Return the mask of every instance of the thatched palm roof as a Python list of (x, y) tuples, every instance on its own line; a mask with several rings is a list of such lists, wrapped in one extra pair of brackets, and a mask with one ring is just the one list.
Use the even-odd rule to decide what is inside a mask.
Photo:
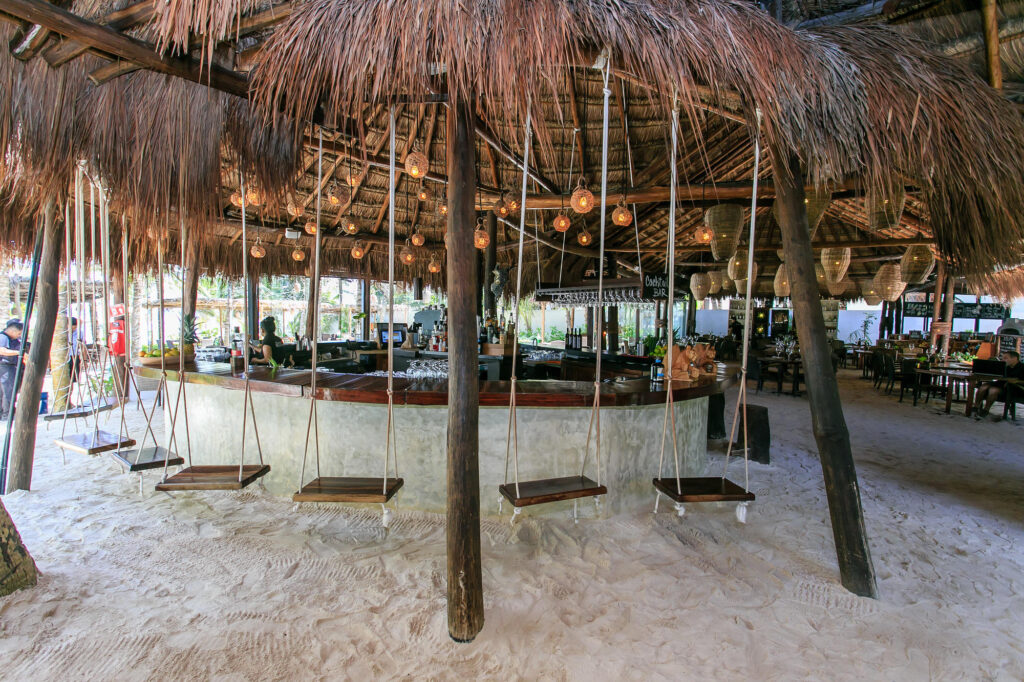
[[(428, 241), (413, 267), (399, 266), (399, 277), (427, 275), (428, 252), (442, 256), (445, 227), (435, 208), (444, 195), (444, 97), (472, 96), (478, 104), (480, 208), (522, 181), (514, 159), (521, 154), (523, 120), (529, 110), (537, 133), (530, 193), (555, 208), (528, 212), (527, 282), (559, 272), (570, 282), (592, 265), (595, 251), (575, 245), (576, 224), (596, 232), (597, 211), (575, 219), (564, 248), (550, 221), (581, 173), (596, 191), (599, 178), (603, 81), (593, 65), (602, 53), (610, 60), (612, 103), (609, 196), (667, 185), (666, 124), (674, 93), (683, 111), (680, 180), (692, 190), (678, 218), (680, 261), (710, 261), (694, 237), (705, 207), (722, 200), (749, 204), (749, 197), (715, 191), (752, 181), (752, 137), (758, 109), (765, 144), (797, 151), (805, 162), (808, 183), (836, 190), (818, 241), (874, 244), (855, 251), (854, 277), (866, 277), (902, 249), (877, 245), (882, 238), (933, 238), (936, 249), (966, 272), (1021, 262), (1024, 227), (1016, 210), (1024, 201), (1024, 126), (1014, 106), (985, 85), (967, 65), (937, 56), (923, 44), (880, 26), (793, 30), (751, 5), (727, 0), (683, 1), (511, 0), (464, 3), (421, 0), (314, 0), (278, 9), (263, 1), (195, 1), (153, 4), (154, 19), (130, 31), (172, 53), (199, 45), (203, 59), (250, 72), (256, 111), (236, 97), (140, 70), (97, 86), (85, 79), (104, 59), (87, 55), (53, 70), (38, 57), (27, 62), (0, 55), (0, 88), (12, 94), (0, 111), (0, 143), (13, 152), (5, 180), (19, 214), (31, 215), (40, 198), (65, 189), (77, 158), (110, 189), (114, 208), (126, 212), (138, 265), (153, 263), (155, 233), (176, 230), (182, 214), (202, 246), (205, 264), (233, 275), (240, 269), (239, 212), (227, 199), (238, 186), (238, 167), (267, 197), (261, 208), (250, 210), (250, 242), (258, 231), (270, 253), (258, 266), (272, 272), (303, 272), (309, 263), (290, 260), (293, 243), (282, 235), (285, 224), (300, 229), (315, 209), (317, 135), (324, 135), (324, 168), (339, 181), (355, 175), (351, 201), (323, 213), (326, 270), (379, 276), (386, 271), (386, 250), (371, 243), (386, 236), (387, 103), (398, 102), (398, 156), (423, 148), (431, 158), (430, 202), (415, 199), (418, 183), (401, 174), (396, 219), (400, 241), (418, 229)], [(663, 198), (638, 204), (638, 229), (609, 226), (608, 244), (624, 268), (660, 269), (664, 262), (667, 207)], [(912, 188), (902, 224), (879, 235), (868, 232), (864, 191), (897, 184)], [(780, 244), (771, 210), (771, 173), (763, 165), (758, 244), (766, 253)], [(334, 234), (342, 216), (357, 215), (371, 252), (360, 262), (348, 257), (351, 238)], [(514, 226), (499, 228), (499, 261), (513, 262)], [(125, 7), (78, 2), (74, 10), (98, 18)], [(288, 200), (305, 207), (305, 216), (294, 219), (283, 209)], [(287, 16), (275, 25), (254, 22), (270, 11)], [(762, 280), (769, 282), (777, 258), (766, 255)], [(11, 236), (27, 234), (9, 222)], [(532, 240), (536, 217), (539, 251)]]

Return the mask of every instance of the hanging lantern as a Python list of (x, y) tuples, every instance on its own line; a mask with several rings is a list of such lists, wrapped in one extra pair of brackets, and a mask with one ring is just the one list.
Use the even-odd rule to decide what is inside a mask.
[(306, 256), (304, 250), (297, 247), (292, 250), (291, 256), (293, 260), (299, 262), (304, 260)]
[(477, 228), (473, 235), (473, 242), (475, 247), (481, 250), (486, 249), (490, 243), (490, 238), (487, 232), (484, 228), (482, 219), (480, 219), (477, 224)]
[(359, 231), (359, 224), (358, 219), (351, 215), (346, 215), (342, 221), (342, 228), (347, 234), (354, 235)]
[(709, 278), (710, 283), (709, 294), (714, 295), (720, 292), (723, 287), (723, 282), (722, 271), (718, 270), (714, 270), (707, 273)]
[(838, 297), (844, 294), (849, 288), (852, 282), (847, 278), (843, 278), (836, 282), (826, 282), (826, 286), (831, 296)]
[(592, 235), (588, 232), (584, 226), (578, 234), (577, 236), (577, 240), (580, 245), (587, 246), (591, 244), (592, 240)]
[(925, 245), (909, 246), (900, 261), (902, 279), (909, 284), (919, 284), (924, 282), (931, 273), (935, 264), (935, 258), (929, 246)]
[(894, 302), (899, 299), (906, 287), (906, 283), (902, 279), (901, 269), (899, 264), (891, 263), (886, 263), (881, 266), (876, 274), (874, 281), (875, 288), (878, 294), (885, 300), (890, 302)]
[(256, 206), (260, 205), (262, 201), (262, 197), (260, 193), (256, 188), (252, 187), (246, 191), (246, 201), (248, 205)]
[(780, 298), (789, 297), (791, 292), (790, 282), (788, 278), (788, 268), (783, 262), (777, 270), (773, 282), (774, 293), (775, 297)]
[(364, 166), (357, 170), (351, 167), (347, 168), (344, 177), (346, 183), (353, 187), (360, 183), (368, 171), (368, 166)]
[(499, 197), (492, 207), (493, 212), (499, 217), (504, 218), (510, 214), (509, 208), (503, 197)]
[[(737, 251), (730, 259), (728, 264), (727, 271), (729, 278), (735, 281), (745, 280), (747, 276), (747, 255), (746, 251)], [(755, 261), (752, 265), (752, 277), (756, 280), (758, 269), (757, 263)]]
[(425, 242), (425, 238), (423, 234), (417, 229), (413, 234), (410, 239), (412, 245), (418, 247), (422, 247)]
[(633, 221), (633, 216), (630, 210), (626, 207), (624, 198), (622, 198), (612, 213), (612, 220), (616, 225), (624, 227), (631, 225)]
[(409, 156), (405, 157), (405, 172), (415, 178), (421, 178), (430, 171), (430, 159), (422, 152), (412, 152)]
[(250, 254), (253, 258), (258, 259), (265, 257), (266, 253), (266, 249), (261, 242), (257, 241), (250, 249)]
[(716, 270), (716, 271), (722, 279), (722, 291), (729, 291), (736, 288), (736, 286), (733, 282), (733, 278), (729, 276), (729, 271), (725, 269), (720, 270)]
[(820, 255), (820, 261), (823, 271), (824, 277), (826, 282), (838, 282), (845, 276), (849, 267), (851, 258), (851, 249), (847, 247), (840, 247), (836, 248), (823, 248)]
[(705, 225), (697, 228), (695, 235), (696, 240), (701, 244), (706, 245), (710, 244), (713, 240), (714, 234), (713, 230)]
[(740, 206), (728, 204), (719, 204), (708, 209), (704, 215), (704, 224), (712, 233), (710, 244), (713, 258), (717, 261), (729, 260), (736, 252), (744, 215), (744, 211)]
[(358, 260), (363, 258), (365, 254), (365, 248), (361, 242), (357, 242), (351, 247), (350, 254), (351, 257)]
[(445, 200), (438, 204), (438, 214), (445, 218), (448, 214), (448, 206)]
[(298, 217), (303, 215), (304, 211), (303, 207), (295, 202), (291, 199), (288, 199), (286, 206), (286, 210), (289, 215), (293, 217)]
[(815, 270), (815, 276), (819, 287), (826, 285), (825, 273), (823, 268), (820, 262), (816, 262), (814, 266)]
[(415, 255), (410, 245), (408, 239), (406, 244), (399, 253), (399, 260), (405, 265), (411, 265), (415, 260)]
[(776, 250), (776, 253), (778, 258), (780, 262), (785, 262), (785, 253), (784, 249), (781, 248)]
[(343, 187), (336, 182), (332, 182), (328, 187), (326, 196), (329, 204), (333, 207), (337, 207), (349, 202), (352, 193), (346, 188)]
[(428, 271), (433, 274), (438, 274), (441, 270), (441, 266), (434, 255), (432, 255), (428, 264)]
[(506, 197), (505, 204), (510, 213), (515, 213), (519, 211), (520, 205), (520, 201), (515, 196), (510, 193), (505, 194)]
[(304, 226), (304, 230), (307, 234), (312, 235), (316, 235), (318, 230), (318, 226), (316, 222), (312, 220), (306, 222)]
[(417, 197), (419, 201), (429, 201), (432, 197), (432, 192), (422, 181), (417, 192)]
[(585, 214), (592, 210), (594, 203), (594, 196), (586, 187), (585, 179), (580, 178), (577, 187), (572, 194), (570, 200), (570, 205), (575, 212), (581, 214)]
[[(818, 228), (831, 201), (831, 191), (814, 189), (807, 193), (804, 200), (807, 216), (809, 232), (813, 241)], [(777, 224), (781, 223), (778, 211), (778, 204), (777, 201), (773, 203), (773, 214)]]
[(878, 231), (892, 228), (899, 224), (905, 204), (905, 190), (901, 184), (896, 184), (888, 191), (884, 189), (876, 189), (868, 193), (866, 200), (866, 207), (869, 231)]
[(863, 295), (863, 299), (867, 305), (879, 305), (882, 301), (881, 297), (874, 295)]
[(880, 297), (874, 281), (872, 278), (867, 280), (860, 280), (859, 286), (861, 295), (865, 297), (869, 296), (876, 297)]
[(559, 212), (553, 222), (553, 226), (556, 231), (562, 233), (568, 231), (571, 225), (571, 219), (563, 212)]
[(242, 196), (240, 192), (233, 192), (230, 196), (230, 203), (237, 208), (241, 208), (242, 204)]
[(697, 272), (692, 275), (690, 279), (690, 289), (695, 299), (700, 301), (705, 299), (709, 293), (711, 284), (708, 274), (703, 272)]

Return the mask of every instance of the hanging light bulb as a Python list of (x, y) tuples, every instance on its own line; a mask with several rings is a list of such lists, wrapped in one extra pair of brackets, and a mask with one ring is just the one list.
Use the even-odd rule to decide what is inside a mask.
[(304, 226), (304, 230), (307, 234), (312, 235), (317, 235), (318, 226), (314, 219), (306, 222)]
[(342, 228), (347, 234), (354, 235), (359, 231), (359, 224), (357, 219), (351, 215), (346, 215), (342, 221)]
[(633, 220), (633, 216), (631, 212), (625, 205), (625, 199), (623, 196), (612, 213), (612, 220), (616, 225), (624, 227), (629, 226)]
[(356, 242), (351, 248), (350, 253), (351, 257), (358, 260), (363, 258), (365, 254), (365, 248), (361, 242)]
[(304, 212), (303, 207), (295, 202), (291, 198), (287, 202), (286, 209), (288, 214), (293, 217), (297, 217), (301, 216)]
[(591, 244), (592, 240), (592, 235), (588, 232), (584, 226), (578, 234), (577, 236), (577, 240), (580, 245), (586, 246)]
[(421, 151), (415, 151), (406, 156), (405, 168), (406, 172), (413, 178), (422, 178), (429, 172), (429, 160), (425, 154)]
[(408, 240), (399, 253), (399, 261), (406, 265), (411, 265), (415, 260), (415, 255), (410, 245), (409, 240)]
[(247, 204), (254, 206), (259, 206), (262, 201), (262, 197), (259, 191), (254, 187), (252, 187), (247, 190), (246, 195), (246, 200)]
[(234, 206), (238, 208), (242, 207), (242, 196), (240, 192), (233, 192), (230, 196), (230, 203)]
[(553, 222), (553, 226), (556, 231), (562, 233), (568, 231), (571, 225), (571, 219), (563, 212), (559, 212)]
[(573, 210), (580, 214), (588, 213), (594, 207), (594, 198), (592, 193), (586, 188), (586, 184), (583, 178), (580, 178), (577, 187), (572, 194), (570, 200), (570, 204)]
[(508, 204), (502, 195), (494, 204), (492, 208), (493, 212), (499, 217), (504, 218), (510, 214), (510, 210)]
[(425, 242), (425, 238), (423, 234), (417, 229), (413, 234), (410, 239), (412, 245), (418, 247), (422, 247)]
[(327, 192), (327, 202), (333, 207), (337, 207), (349, 201), (351, 194), (349, 190), (343, 187), (336, 182), (332, 182), (329, 186)]
[(477, 224), (477, 228), (473, 235), (473, 241), (475, 247), (482, 250), (487, 248), (490, 243), (490, 238), (483, 226), (483, 222), (480, 218)]
[(697, 241), (702, 244), (710, 244), (714, 236), (713, 230), (705, 225), (698, 228), (695, 233)]
[(432, 197), (432, 192), (426, 185), (421, 182), (417, 193), (417, 197), (419, 201), (429, 201)]
[(298, 247), (293, 249), (291, 256), (294, 261), (299, 262), (304, 260), (306, 256), (304, 250)]
[(433, 274), (438, 274), (441, 270), (441, 266), (434, 255), (432, 255), (428, 264), (428, 271)]
[(510, 213), (514, 213), (518, 211), (520, 207), (520, 202), (513, 194), (509, 193), (504, 193), (505, 199), (505, 204)]
[(253, 258), (258, 259), (265, 257), (266, 253), (266, 249), (261, 242), (257, 241), (250, 249), (250, 254)]
[(448, 209), (447, 200), (445, 197), (445, 200), (438, 204), (438, 212), (442, 217), (446, 217), (448, 214)]

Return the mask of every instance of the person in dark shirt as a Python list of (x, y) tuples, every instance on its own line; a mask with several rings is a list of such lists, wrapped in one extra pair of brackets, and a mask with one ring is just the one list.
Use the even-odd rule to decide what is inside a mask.
[(282, 340), (276, 334), (276, 323), (274, 317), (268, 317), (260, 322), (260, 330), (263, 335), (260, 341), (254, 345), (253, 356), (250, 362), (253, 364), (273, 365), (282, 362), (279, 358), (279, 348), (282, 344)]
[[(1006, 399), (1007, 386), (1005, 381), (996, 380), (991, 382), (986, 382), (980, 385), (977, 392), (976, 402), (982, 406), (978, 411), (978, 416), (983, 417), (988, 415), (993, 403)], [(999, 358), (1006, 363), (1005, 377), (1015, 379), (1024, 379), (1024, 365), (1020, 361), (1020, 355), (1015, 351), (1004, 351)]]
[(13, 407), (13, 402), (15, 391), (14, 383), (23, 329), (21, 320), (13, 319), (7, 322), (4, 329), (0, 334), (0, 420), (6, 420)]

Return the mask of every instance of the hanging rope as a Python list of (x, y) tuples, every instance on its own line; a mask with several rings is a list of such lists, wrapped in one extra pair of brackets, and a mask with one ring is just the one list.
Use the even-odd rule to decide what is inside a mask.
[(746, 396), (752, 297), (752, 275), (754, 250), (758, 183), (759, 179), (760, 145), (760, 127), (762, 114), (759, 108), (756, 113), (757, 119), (757, 128), (755, 136), (751, 207), (748, 240), (746, 293), (740, 389), (737, 398), (737, 407), (734, 413), (734, 417), (722, 475), (723, 480), (726, 475), (732, 450), (732, 445), (735, 440), (737, 419), (741, 408), (743, 412), (744, 458), (744, 490), (749, 492), (749, 448), (747, 428), (747, 405)]
[(601, 371), (603, 348), (602, 324), (603, 320), (603, 280), (605, 253), (605, 234), (607, 209), (609, 122), (609, 105), (611, 92), (609, 88), (610, 68), (610, 59), (604, 64), (603, 77), (602, 165), (599, 236), (598, 286), (596, 312), (595, 338), (597, 347), (594, 386), (594, 395), (591, 418), (587, 436), (587, 444), (581, 469), (581, 477), (584, 474), (589, 453), (592, 430), (595, 436), (597, 471), (597, 484), (601, 485), (601, 454), (600, 401)]
[[(250, 385), (250, 368), (249, 359), (250, 337), (249, 321), (247, 319), (243, 333), (243, 364), (245, 379), (243, 399), (243, 416), (242, 433), (238, 477), (240, 484), (243, 479), (246, 431), (248, 415), (252, 413), (254, 433), (260, 464), (264, 463), (259, 437)], [(239, 174), (241, 201), (243, 276), (243, 309), (247, 318), (249, 310), (248, 261), (249, 256), (247, 239), (246, 194), (244, 175), (240, 167)]]
[(388, 273), (389, 293), (388, 308), (389, 312), (388, 323), (387, 352), (387, 395), (388, 401), (384, 471), (382, 493), (387, 495), (389, 461), (392, 451), (394, 454), (394, 469), (398, 478), (397, 446), (394, 425), (393, 411), (394, 337), (394, 269), (396, 186), (396, 140), (395, 136), (396, 120), (396, 108), (392, 104), (389, 110), (389, 212)]
[[(574, 127), (570, 147), (571, 148), (568, 179), (567, 178), (566, 195), (571, 191), (572, 184), (572, 176), (575, 152), (576, 148), (576, 137), (580, 129)], [(566, 240), (567, 230), (563, 234), (563, 243), (560, 257), (559, 276), (558, 283), (560, 288), (562, 282), (562, 276), (564, 260)], [(564, 211), (564, 202), (563, 209)]]
[(313, 308), (307, 313), (313, 316), (313, 325), (310, 395), (310, 411), (299, 481), (299, 489), (302, 489), (311, 430), (313, 434), (317, 477), (320, 477), (320, 459), (317, 403), (316, 399), (320, 300), (320, 267), (321, 233), (320, 227), (323, 162), (323, 131), (322, 126), (319, 130), (318, 145), (317, 186), (315, 210), (317, 228), (314, 241), (314, 271), (311, 285), (313, 289)]

